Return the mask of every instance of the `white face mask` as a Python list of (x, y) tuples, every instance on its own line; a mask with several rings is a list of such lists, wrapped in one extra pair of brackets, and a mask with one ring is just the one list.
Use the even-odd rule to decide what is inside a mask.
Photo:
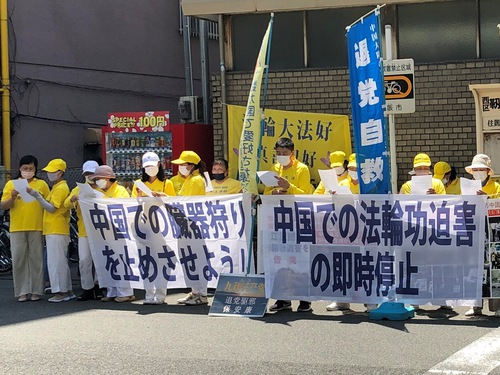
[(441, 179), (441, 180), (444, 186), (445, 185), (449, 182), (449, 179), (448, 178), (445, 178)]
[(184, 176), (188, 176), (190, 171), (189, 170), (187, 167), (187, 166), (180, 165), (179, 168), (179, 172)]
[(30, 171), (21, 171), (21, 177), (24, 179), (30, 179), (34, 177), (35, 173), (36, 172)]
[(358, 175), (357, 171), (348, 171), (348, 173), (352, 180), (358, 180)]
[(57, 172), (47, 172), (47, 176), (50, 182), (53, 182), (57, 180), (60, 176), (60, 172), (59, 171)]
[(282, 166), (288, 166), (290, 164), (291, 156), (289, 155), (280, 155), (282, 156), (277, 156), (277, 162)]
[(418, 176), (426, 176), (430, 174), (431, 173), (427, 170), (415, 170), (415, 175)]
[(334, 169), (337, 175), (338, 176), (342, 175), (345, 171), (345, 168), (343, 167), (335, 167)]
[(159, 169), (159, 167), (157, 166), (147, 166), (149, 167), (145, 167), (145, 172), (148, 176), (152, 177), (157, 176)]
[(486, 171), (473, 171), (473, 176), (475, 180), (485, 181), (488, 176), (488, 172)]
[(99, 179), (95, 181), (96, 185), (101, 189), (104, 189), (107, 185), (108, 180), (104, 179)]

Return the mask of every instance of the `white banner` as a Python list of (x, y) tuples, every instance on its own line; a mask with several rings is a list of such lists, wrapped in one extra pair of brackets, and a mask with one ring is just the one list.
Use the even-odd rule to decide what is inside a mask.
[(216, 288), (218, 277), (221, 273), (238, 274), (245, 273), (248, 260), (248, 248), (251, 222), (249, 193), (206, 197), (121, 198), (113, 199), (79, 199), (99, 282), (100, 287), (127, 287), (139, 289), (147, 289), (154, 285), (158, 288), (208, 287)]
[(278, 299), (331, 300), (347, 302), (376, 303), (396, 301), (414, 304), (451, 305), (480, 305), (483, 273), (483, 262), (485, 234), (485, 200), (479, 196), (455, 196), (357, 195), (351, 196), (303, 195), (297, 196), (263, 196), (258, 218), (258, 231), (266, 276), (266, 296)]

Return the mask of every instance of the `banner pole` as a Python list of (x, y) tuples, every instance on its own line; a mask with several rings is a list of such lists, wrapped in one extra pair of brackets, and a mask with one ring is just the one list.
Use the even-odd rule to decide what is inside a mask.
[[(260, 158), (262, 142), (263, 133), (265, 124), (265, 110), (268, 81), (269, 66), (271, 45), (272, 36), (272, 32), (274, 17), (274, 13), (271, 13), (271, 17), (269, 25), (269, 35), (266, 56), (265, 70), (264, 77), (264, 83), (262, 103), (261, 111), (260, 116), (260, 136), (258, 141), (257, 158), (256, 164), (257, 166), (257, 170), (259, 170), (260, 162)], [(251, 217), (252, 217), (251, 228), (247, 262), (246, 275), (250, 274), (251, 261), (253, 254), (254, 237), (256, 218), (257, 212), (258, 194), (252, 198), (252, 202)]]

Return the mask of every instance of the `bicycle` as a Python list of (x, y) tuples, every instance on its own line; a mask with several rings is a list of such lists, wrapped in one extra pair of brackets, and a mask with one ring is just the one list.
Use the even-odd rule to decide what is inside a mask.
[(0, 229), (0, 273), (9, 273), (12, 269), (12, 258), (10, 242), (9, 219), (9, 212), (5, 210), (1, 218)]

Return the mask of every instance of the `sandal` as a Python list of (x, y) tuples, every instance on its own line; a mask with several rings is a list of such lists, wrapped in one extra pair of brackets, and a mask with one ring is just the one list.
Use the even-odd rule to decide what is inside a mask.
[(39, 295), (35, 294), (32, 294), (31, 297), (31, 301), (39, 301), (40, 299)]
[(25, 293), (24, 295), (20, 295), (18, 298), (18, 301), (21, 302), (26, 302), (27, 300), (27, 296)]

